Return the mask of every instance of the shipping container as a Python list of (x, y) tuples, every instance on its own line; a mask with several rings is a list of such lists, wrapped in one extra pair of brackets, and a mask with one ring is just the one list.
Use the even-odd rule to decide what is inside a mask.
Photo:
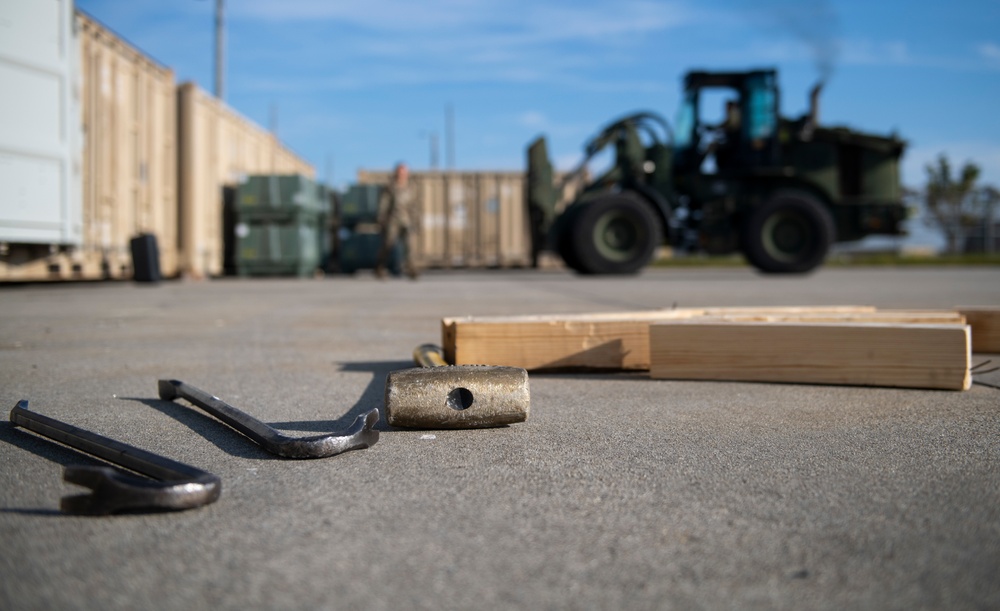
[(179, 172), (179, 198), (180, 220), (179, 247), (182, 273), (197, 278), (222, 275), (224, 268), (226, 244), (232, 240), (225, 230), (224, 211), (225, 192), (241, 183), (248, 174), (301, 174), (311, 178), (316, 175), (313, 167), (281, 144), (275, 135), (261, 128), (192, 83), (184, 83), (177, 90), (180, 159)]
[(85, 277), (128, 278), (132, 276), (131, 238), (147, 234), (156, 236), (160, 271), (164, 277), (178, 275), (177, 225), (177, 134), (175, 100), (176, 83), (173, 71), (139, 51), (91, 18), (78, 12), (77, 23), (80, 40), (80, 53), (82, 126), (85, 139), (83, 171), (84, 237), (82, 257)]
[(59, 274), (58, 264), (83, 242), (81, 221), (79, 108), (75, 66), (78, 52), (73, 27), (72, 0), (6, 0), (0, 4), (0, 199), (0, 280), (45, 279)]
[[(173, 72), (148, 57), (89, 16), (71, 10), (65, 14), (73, 21), (73, 37), (65, 42), (72, 51), (71, 73), (64, 91), (71, 96), (72, 114), (45, 121), (47, 130), (57, 126), (79, 142), (79, 152), (72, 158), (73, 179), (68, 186), (20, 168), (18, 177), (36, 180), (54, 192), (31, 202), (30, 209), (35, 217), (63, 215), (71, 234), (27, 236), (3, 235), (6, 255), (0, 258), (0, 279), (29, 281), (75, 279), (132, 278), (133, 272), (132, 240), (139, 236), (156, 236), (158, 268), (165, 277), (177, 274), (176, 136), (175, 81)], [(46, 131), (28, 122), (17, 127), (30, 131), (25, 146), (44, 146)], [(36, 34), (30, 43), (16, 41), (16, 48), (37, 55), (40, 43), (56, 39), (50, 35)], [(45, 109), (50, 105), (29, 88), (18, 92), (22, 103)], [(62, 24), (63, 14), (58, 17), (47, 14), (37, 24)], [(29, 3), (37, 9), (64, 3)], [(60, 199), (60, 193), (70, 193), (69, 199)], [(17, 183), (3, 180), (5, 187)], [(34, 223), (39, 230), (45, 223)]]
[[(414, 240), (414, 261), (421, 267), (518, 267), (531, 265), (531, 252), (527, 214), (524, 200), (525, 178), (523, 172), (437, 171), (422, 172), (411, 171), (410, 178), (420, 214), (420, 227)], [(363, 185), (386, 184), (392, 172), (360, 170), (358, 174), (358, 183)]]

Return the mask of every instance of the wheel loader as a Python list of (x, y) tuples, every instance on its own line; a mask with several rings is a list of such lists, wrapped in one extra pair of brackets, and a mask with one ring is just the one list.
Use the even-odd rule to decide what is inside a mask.
[[(614, 121), (586, 143), (582, 163), (556, 183), (544, 136), (536, 139), (528, 148), (527, 204), (531, 226), (533, 261), (543, 250), (556, 251), (570, 268), (584, 274), (631, 274), (648, 265), (663, 244), (678, 252), (718, 254), (742, 253), (751, 265), (766, 273), (806, 273), (821, 265), (833, 243), (858, 240), (872, 234), (901, 235), (905, 215), (898, 166), (906, 143), (895, 135), (881, 136), (819, 125), (819, 99), (822, 83), (811, 89), (809, 112), (793, 120), (780, 116), (777, 70), (762, 69), (743, 72), (689, 72), (684, 78), (683, 99), (673, 127), (655, 113), (639, 112)], [(570, 203), (559, 201), (564, 185), (587, 175), (590, 161), (608, 148), (614, 153), (609, 169), (585, 183)], [(720, 97), (728, 97), (721, 122), (707, 121), (705, 99)]]

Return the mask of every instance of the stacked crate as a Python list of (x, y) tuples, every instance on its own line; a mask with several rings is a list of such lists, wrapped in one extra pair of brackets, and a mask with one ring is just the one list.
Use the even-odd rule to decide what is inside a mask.
[(312, 179), (302, 175), (259, 175), (246, 177), (237, 190), (235, 237), (237, 274), (241, 276), (291, 276), (306, 277), (314, 275), (321, 267), (329, 209), (324, 195), (326, 191)]
[[(376, 266), (378, 254), (381, 248), (380, 227), (377, 222), (379, 200), (383, 186), (374, 184), (351, 185), (348, 190), (338, 197), (334, 254), (335, 270), (347, 274), (352, 274), (361, 269), (371, 269)], [(396, 243), (387, 263), (389, 271), (397, 276), (401, 270), (402, 244)]]

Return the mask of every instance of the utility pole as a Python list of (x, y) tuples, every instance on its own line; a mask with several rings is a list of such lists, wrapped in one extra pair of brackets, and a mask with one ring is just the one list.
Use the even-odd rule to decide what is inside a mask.
[(421, 130), (418, 137), (422, 138), (427, 137), (429, 141), (429, 169), (434, 170), (438, 169), (439, 151), (439, 134), (435, 131), (427, 131)]
[(269, 128), (275, 143), (271, 148), (272, 153), (271, 168), (272, 173), (277, 173), (277, 156), (279, 145), (277, 130), (278, 128), (278, 108), (277, 104), (272, 102), (270, 106)]
[(224, 96), (223, 68), (224, 64), (224, 0), (216, 0), (215, 21), (215, 65), (214, 67), (215, 73), (214, 91), (216, 99), (223, 100)]
[(455, 150), (454, 146), (455, 142), (454, 133), (454, 109), (452, 104), (448, 103), (445, 107), (445, 129), (446, 151), (446, 167), (450, 170), (455, 169)]

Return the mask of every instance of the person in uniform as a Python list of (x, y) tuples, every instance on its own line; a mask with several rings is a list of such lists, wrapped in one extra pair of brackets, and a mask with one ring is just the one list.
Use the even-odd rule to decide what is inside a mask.
[(408, 167), (400, 161), (395, 167), (389, 184), (383, 189), (379, 200), (377, 218), (380, 228), (381, 243), (375, 266), (375, 275), (380, 278), (385, 278), (388, 262), (396, 244), (400, 244), (402, 253), (402, 270), (412, 279), (418, 278), (418, 272), (412, 258), (413, 237), (419, 226), (418, 211), (408, 181)]
[(719, 125), (709, 127), (709, 132), (712, 139), (704, 151), (703, 158), (714, 157), (716, 169), (726, 169), (733, 166), (738, 162), (741, 121), (741, 114), (739, 103), (735, 100), (728, 100), (725, 104), (723, 121)]

